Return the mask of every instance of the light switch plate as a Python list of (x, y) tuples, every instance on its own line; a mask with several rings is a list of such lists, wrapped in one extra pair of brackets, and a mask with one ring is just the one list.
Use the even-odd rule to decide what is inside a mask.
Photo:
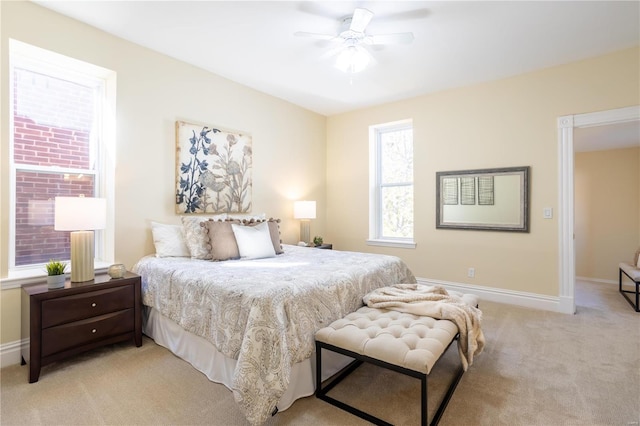
[(549, 207), (545, 207), (543, 210), (543, 218), (547, 219), (551, 219), (553, 216), (553, 208)]

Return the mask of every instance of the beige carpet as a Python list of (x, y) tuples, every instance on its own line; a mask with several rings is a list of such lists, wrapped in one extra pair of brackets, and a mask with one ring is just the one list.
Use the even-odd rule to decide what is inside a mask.
[[(487, 341), (486, 348), (462, 379), (441, 421), (442, 425), (638, 425), (640, 420), (640, 313), (635, 313), (613, 285), (579, 282), (577, 286), (577, 315), (566, 315), (486, 302), (480, 303), (484, 314), (483, 327)], [(232, 393), (223, 386), (208, 381), (205, 376), (146, 337), (141, 348), (126, 344), (100, 349), (63, 362), (44, 367), (39, 382), (27, 384), (27, 366), (12, 366), (0, 370), (0, 424), (5, 425), (91, 425), (176, 424), (245, 425), (245, 420), (234, 403)], [(372, 366), (363, 366), (329, 394), (346, 399), (364, 409), (400, 425), (419, 424), (419, 381)], [(267, 425), (363, 425), (368, 423), (313, 397), (297, 400), (292, 407), (269, 419)], [(453, 346), (432, 373), (429, 384), (430, 413), (446, 385), (451, 363), (457, 362)]]

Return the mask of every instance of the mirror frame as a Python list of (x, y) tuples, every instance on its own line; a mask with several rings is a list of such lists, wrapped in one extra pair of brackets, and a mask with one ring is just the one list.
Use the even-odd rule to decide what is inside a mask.
[[(529, 232), (529, 166), (513, 167), (484, 169), (453, 171), (436, 172), (436, 229), (442, 229), (484, 230), (491, 231), (524, 232)], [(520, 174), (523, 178), (521, 183), (520, 206), (520, 212), (521, 222), (518, 226), (504, 225), (496, 223), (481, 224), (458, 222), (444, 222), (442, 216), (442, 209), (443, 205), (442, 198), (442, 180), (446, 177), (464, 177), (470, 175), (503, 175), (505, 174)]]

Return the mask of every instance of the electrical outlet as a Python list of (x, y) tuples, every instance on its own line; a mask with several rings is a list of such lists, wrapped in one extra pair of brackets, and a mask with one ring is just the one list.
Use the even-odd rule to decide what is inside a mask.
[(469, 268), (468, 271), (468, 277), (470, 278), (474, 278), (475, 276), (475, 268)]

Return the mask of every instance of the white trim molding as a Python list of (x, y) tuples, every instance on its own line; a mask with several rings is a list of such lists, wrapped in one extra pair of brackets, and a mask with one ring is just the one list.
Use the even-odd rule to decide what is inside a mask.
[[(20, 288), (25, 285), (44, 282), (46, 278), (46, 274), (44, 271), (44, 265), (40, 265), (38, 266), (9, 271), (9, 277), (0, 279), (0, 289), (4, 291), (9, 289)], [(95, 260), (94, 274), (106, 274), (110, 263)], [(68, 278), (70, 274), (66, 274)]]
[(563, 313), (575, 314), (575, 277), (574, 228), (574, 187), (574, 169), (573, 138), (574, 116), (565, 116), (558, 118), (558, 157), (559, 179), (558, 197), (559, 215), (558, 233), (559, 237), (559, 296), (562, 300)]
[(573, 127), (580, 128), (584, 128), (605, 125), (616, 124), (640, 120), (640, 106), (632, 106), (628, 107), (604, 111), (581, 114), (572, 116), (574, 122)]
[(0, 345), (0, 369), (11, 365), (20, 364), (21, 362), (21, 350), (24, 346), (27, 350), (29, 346), (29, 339), (18, 340)]
[(576, 280), (585, 281), (596, 283), (609, 284), (617, 285), (620, 283), (616, 280), (604, 279), (596, 278), (584, 277), (580, 276), (576, 276)]
[(470, 293), (479, 296), (481, 300), (507, 304), (542, 310), (557, 312), (561, 312), (561, 302), (560, 297), (543, 295), (532, 293), (509, 290), (475, 285), (422, 278), (417, 278), (418, 284), (431, 285), (440, 285), (449, 290), (458, 291), (464, 293)]
[(400, 248), (405, 248), (412, 249), (416, 248), (416, 244), (414, 241), (394, 240), (371, 239), (366, 240), (366, 244), (370, 246), (378, 246)]
[(604, 111), (580, 114), (559, 117), (557, 121), (558, 133), (558, 142), (559, 180), (558, 184), (559, 228), (559, 312), (575, 314), (575, 257), (574, 234), (574, 152), (573, 129), (621, 123), (640, 120), (640, 105)]

